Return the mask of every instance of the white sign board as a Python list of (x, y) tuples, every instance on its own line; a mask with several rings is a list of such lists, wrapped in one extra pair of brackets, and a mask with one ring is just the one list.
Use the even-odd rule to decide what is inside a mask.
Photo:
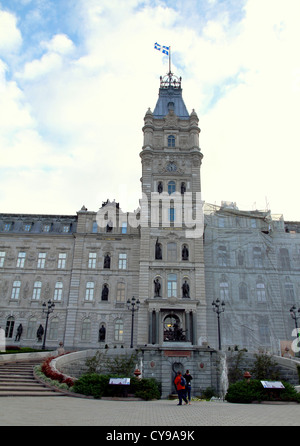
[(262, 384), (264, 388), (271, 389), (283, 389), (285, 388), (283, 384), (281, 382), (277, 381), (261, 381)]
[(130, 378), (110, 378), (109, 383), (109, 384), (114, 385), (130, 385)]

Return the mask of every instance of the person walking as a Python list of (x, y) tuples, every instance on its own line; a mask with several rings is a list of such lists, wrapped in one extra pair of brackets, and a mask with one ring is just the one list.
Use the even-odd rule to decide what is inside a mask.
[(188, 400), (188, 403), (191, 404), (191, 382), (193, 378), (189, 371), (190, 370), (186, 370), (186, 372), (183, 376), (186, 382), (186, 396)]
[(188, 402), (186, 398), (186, 382), (182, 375), (180, 371), (178, 371), (176, 376), (174, 382), (178, 395), (179, 401), (178, 405), (182, 405), (182, 400), (184, 400), (185, 404), (188, 404)]

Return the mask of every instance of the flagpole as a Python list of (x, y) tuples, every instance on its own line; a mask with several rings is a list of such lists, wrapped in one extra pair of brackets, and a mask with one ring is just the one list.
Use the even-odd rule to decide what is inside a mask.
[(169, 73), (171, 73), (171, 46), (169, 46)]

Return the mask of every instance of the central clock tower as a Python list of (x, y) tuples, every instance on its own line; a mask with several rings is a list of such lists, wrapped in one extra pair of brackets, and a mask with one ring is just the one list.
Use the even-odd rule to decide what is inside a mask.
[(160, 79), (159, 95), (154, 111), (149, 110), (145, 113), (143, 130), (144, 141), (141, 153), (142, 171), (141, 230), (139, 285), (139, 297), (141, 304), (138, 320), (138, 339), (140, 344), (163, 347), (180, 346), (186, 347), (204, 345), (206, 341), (206, 308), (204, 274), (203, 241), (203, 228), (199, 232), (199, 223), (204, 221), (199, 215), (202, 211), (200, 173), (200, 169), (203, 156), (199, 146), (200, 129), (198, 125), (199, 120), (194, 110), (189, 114), (182, 97), (181, 79), (170, 73)]

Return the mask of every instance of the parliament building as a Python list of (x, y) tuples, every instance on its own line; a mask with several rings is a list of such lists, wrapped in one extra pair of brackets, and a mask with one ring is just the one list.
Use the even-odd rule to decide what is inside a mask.
[[(218, 206), (201, 202), (201, 170), (206, 165), (199, 143), (200, 130), (198, 117), (195, 111), (188, 112), (183, 99), (181, 79), (170, 73), (160, 78), (159, 95), (153, 112), (149, 108), (144, 116), (143, 142), (140, 154), (142, 174), (141, 181), (141, 199), (135, 212), (127, 213), (114, 201), (104, 201), (99, 210), (91, 211), (83, 207), (73, 215), (0, 214), (0, 327), (5, 330), (6, 345), (41, 347), (42, 337), (37, 335), (40, 325), (45, 335), (48, 301), (54, 304), (47, 323), (47, 348), (56, 348), (61, 341), (66, 350), (130, 347), (147, 350), (150, 367), (154, 369), (158, 351), (170, 362), (172, 357), (190, 359), (209, 351), (238, 347), (253, 351), (263, 349), (279, 355), (283, 344), (292, 341), (295, 324), (289, 312), (293, 305), (299, 306), (300, 278), (300, 223), (285, 221), (282, 215), (273, 215), (269, 212), (240, 210), (235, 203), (223, 202)], [(206, 356), (202, 356), (197, 367), (204, 367)]]

